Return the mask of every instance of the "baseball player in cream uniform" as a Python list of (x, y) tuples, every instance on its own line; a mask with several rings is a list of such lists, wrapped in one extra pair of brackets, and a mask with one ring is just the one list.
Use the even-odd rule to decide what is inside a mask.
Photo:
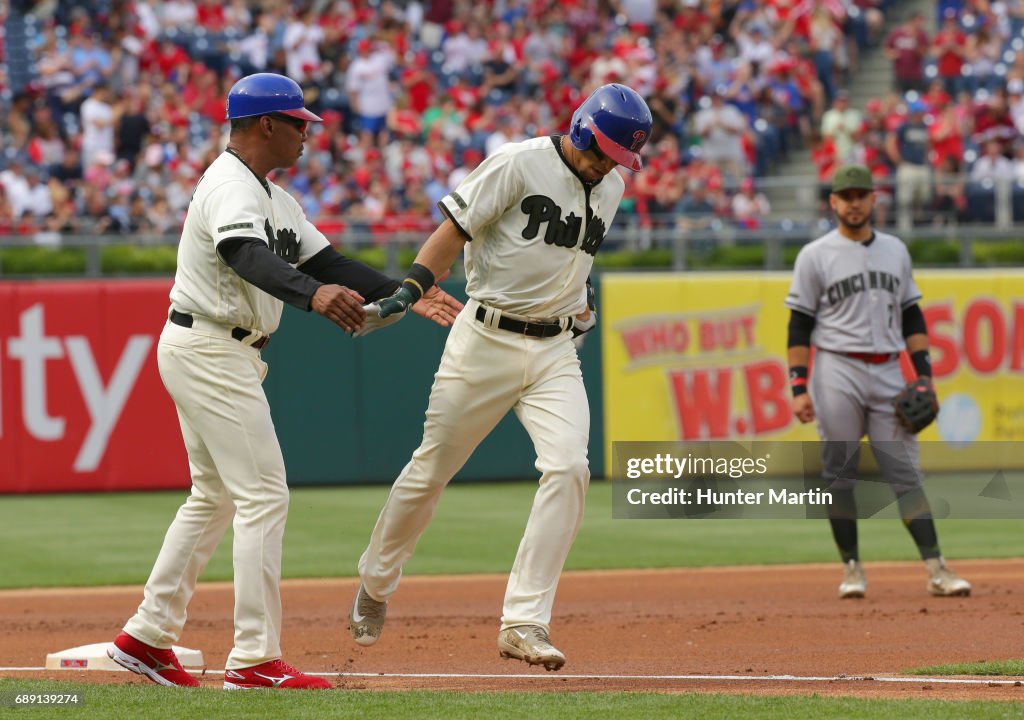
[(549, 631), (554, 599), (561, 570), (581, 521), (589, 475), (587, 454), (590, 415), (572, 332), (591, 328), (597, 320), (588, 305), (588, 278), (595, 255), (613, 219), (625, 187), (615, 165), (640, 169), (639, 150), (650, 131), (651, 116), (644, 101), (629, 88), (612, 84), (598, 89), (575, 113), (570, 135), (537, 138), (500, 147), (438, 204), (447, 218), (425, 243), (402, 287), (394, 296), (367, 306), (368, 319), (399, 313), (464, 251), (469, 301), (452, 328), (431, 391), (422, 442), (394, 484), (359, 563), (361, 584), (350, 613), (350, 629), (358, 644), (374, 644), (383, 628), (387, 602), (399, 585), (402, 569), (429, 523), (444, 487), (510, 408), (528, 431), (536, 449), (540, 484), (507, 585), (498, 640), (500, 655), (557, 670), (566, 657), (550, 643)]
[[(308, 122), (321, 119), (303, 107), (302, 89), (287, 77), (266, 73), (239, 79), (227, 98), (232, 133), (226, 150), (209, 167), (197, 183), (183, 229), (167, 321), (157, 348), (160, 375), (177, 409), (191, 473), (192, 492), (170, 526), (146, 586), (142, 603), (107, 652), (117, 663), (162, 685), (196, 686), (199, 682), (183, 671), (171, 648), (180, 636), (197, 580), (228, 526), (234, 526), (234, 645), (227, 659), (224, 688), (327, 689), (331, 683), (295, 669), (281, 660), (280, 556), (289, 500), (284, 462), (262, 384), (268, 368), (259, 353), (280, 323), (284, 302), (319, 313), (350, 333), (362, 329), (366, 299), (387, 297), (399, 283), (334, 251), (324, 236), (305, 217), (299, 203), (266, 177), (270, 169), (293, 166), (301, 154)], [(446, 326), (458, 312), (458, 304), (440, 292), (425, 299), (434, 320)]]
[[(791, 310), (788, 337), (788, 351), (795, 415), (802, 423), (816, 421), (822, 444), (823, 475), (834, 498), (829, 508), (830, 525), (845, 568), (839, 591), (840, 598), (864, 597), (867, 585), (859, 554), (854, 487), (857, 481), (860, 439), (867, 434), (880, 470), (896, 496), (904, 523), (928, 569), (928, 592), (940, 596), (962, 596), (970, 593), (970, 585), (947, 567), (940, 551), (934, 521), (923, 490), (917, 438), (898, 424), (892, 400), (905, 387), (898, 356), (906, 346), (919, 376), (931, 378), (927, 328), (919, 303), (922, 296), (914, 280), (910, 254), (900, 238), (873, 230), (870, 220), (875, 198), (870, 170), (861, 165), (847, 165), (836, 169), (829, 198), (839, 226), (801, 249), (796, 260), (792, 284), (784, 304)], [(808, 369), (811, 344), (817, 348), (812, 375)]]

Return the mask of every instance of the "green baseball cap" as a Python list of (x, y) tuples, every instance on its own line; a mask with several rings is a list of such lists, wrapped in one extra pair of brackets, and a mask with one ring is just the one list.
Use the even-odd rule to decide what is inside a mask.
[(873, 191), (874, 189), (872, 177), (870, 171), (866, 166), (858, 164), (851, 164), (842, 166), (836, 170), (833, 176), (831, 187), (831, 193), (838, 193), (852, 189), (859, 189)]

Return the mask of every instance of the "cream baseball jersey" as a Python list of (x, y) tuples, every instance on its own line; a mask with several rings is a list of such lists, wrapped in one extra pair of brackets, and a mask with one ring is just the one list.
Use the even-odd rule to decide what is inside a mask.
[(796, 260), (791, 288), (785, 302), (788, 308), (816, 317), (812, 342), (816, 347), (836, 352), (884, 353), (901, 351), (905, 344), (902, 332), (902, 311), (920, 300), (921, 295), (913, 278), (911, 260), (905, 244), (895, 236), (876, 231), (870, 241), (862, 243), (850, 240), (834, 230), (802, 248)]
[(210, 166), (198, 182), (189, 206), (178, 251), (178, 265), (170, 297), (173, 307), (180, 312), (202, 316), (226, 325), (258, 330), (269, 335), (277, 329), (283, 309), (283, 302), (244, 280), (227, 265), (215, 250), (221, 241), (231, 238), (257, 238), (265, 240), (272, 251), (293, 267), (301, 264), (329, 245), (326, 237), (307, 220), (300, 205), (293, 197), (269, 180), (265, 186), (238, 157), (225, 151)]
[(487, 158), (438, 204), (471, 240), (464, 248), (468, 295), (479, 302), (523, 317), (545, 319), (575, 315), (586, 309), (586, 284), (595, 256), (611, 224), (624, 191), (624, 182), (618, 172), (611, 172), (595, 185), (581, 182), (562, 155), (557, 135), (503, 145)]

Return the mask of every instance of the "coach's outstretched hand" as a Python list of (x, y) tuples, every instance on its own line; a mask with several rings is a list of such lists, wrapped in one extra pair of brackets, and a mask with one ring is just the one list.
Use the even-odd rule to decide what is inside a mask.
[(363, 324), (366, 314), (363, 308), (364, 298), (357, 292), (343, 286), (331, 284), (325, 284), (318, 288), (312, 297), (311, 306), (312, 310), (330, 320), (347, 332), (357, 331)]

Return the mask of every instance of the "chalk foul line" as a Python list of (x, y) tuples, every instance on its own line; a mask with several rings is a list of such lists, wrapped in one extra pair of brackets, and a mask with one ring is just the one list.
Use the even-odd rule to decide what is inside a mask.
[[(354, 678), (437, 679), (516, 679), (555, 680), (564, 679), (587, 680), (646, 680), (679, 681), (762, 682), (826, 683), (843, 682), (871, 682), (917, 684), (976, 685), (998, 686), (1007, 685), (1024, 685), (1024, 678), (1003, 676), (988, 678), (972, 678), (904, 676), (844, 675), (825, 676), (773, 675), (718, 675), (696, 674), (661, 675), (621, 674), (566, 674), (562, 673), (526, 674), (448, 673), (384, 673), (362, 672), (306, 672), (306, 674), (323, 677)], [(46, 667), (0, 667), (0, 672), (48, 672)], [(204, 675), (222, 675), (224, 670), (205, 670)], [(111, 672), (129, 672), (122, 669), (108, 671)]]

